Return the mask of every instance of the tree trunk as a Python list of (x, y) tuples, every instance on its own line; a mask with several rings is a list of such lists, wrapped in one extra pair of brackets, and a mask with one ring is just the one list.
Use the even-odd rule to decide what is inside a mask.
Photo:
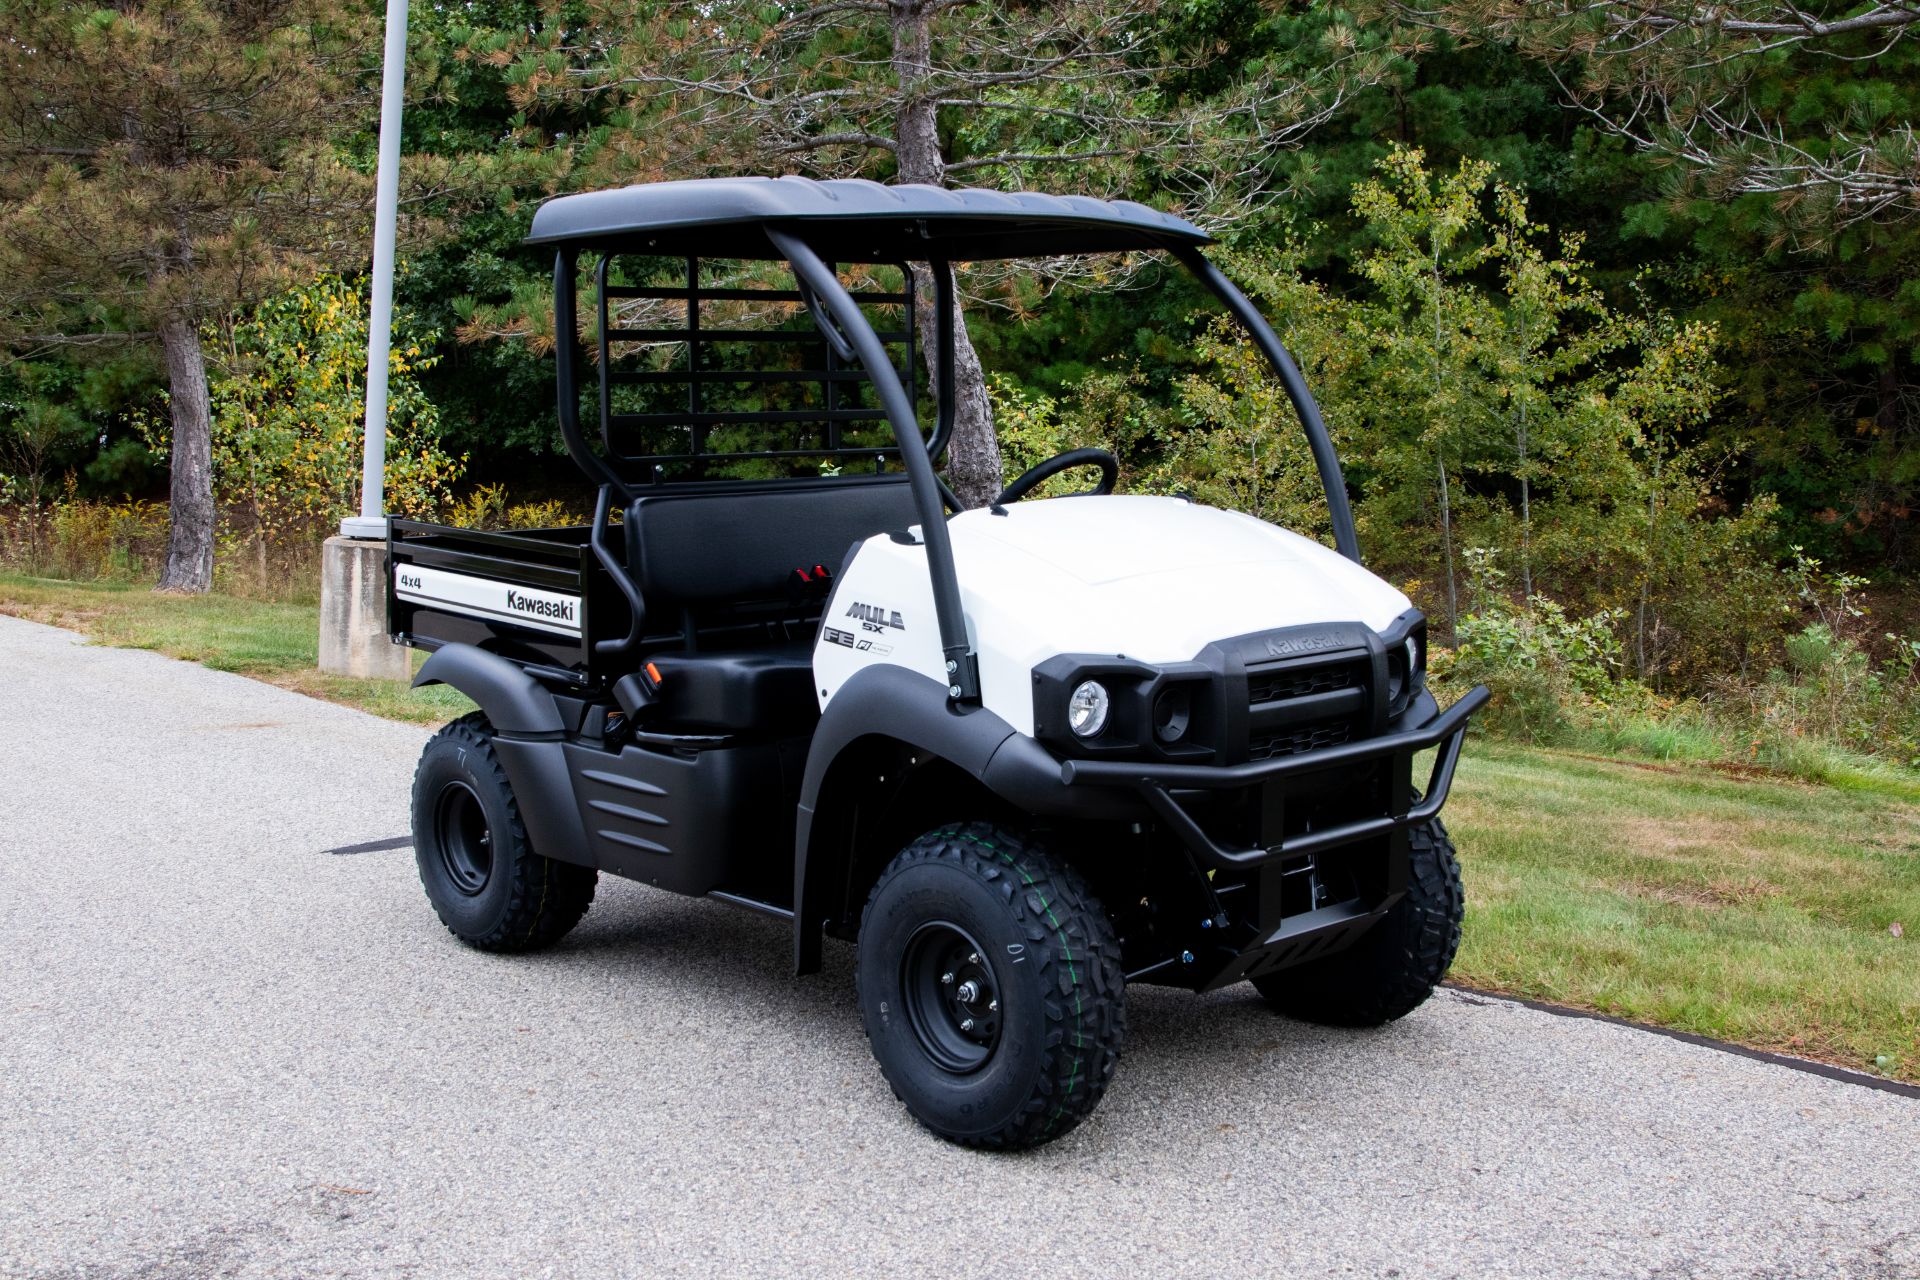
[[(1531, 519), (1528, 420), (1527, 388), (1521, 388), (1519, 396), (1517, 438), (1521, 508), (1521, 558), (1523, 593), (1526, 600), (1530, 602), (1535, 594), (1532, 575)], [(1532, 356), (1528, 340), (1528, 327), (1523, 313), (1520, 329), (1521, 349), (1524, 360)]]
[[(1449, 482), (1443, 440), (1436, 441), (1436, 461), (1447, 580), (1448, 634), (1450, 643), (1457, 641), (1458, 607)], [(1433, 247), (1431, 275), (1434, 316), (1434, 404), (1438, 406), (1442, 387), (1443, 282), (1440, 270), (1440, 248), (1436, 237)]]
[[(1002, 463), (982, 366), (966, 330), (957, 290), (954, 294), (954, 368), (950, 371), (938, 369), (936, 312), (931, 272), (916, 272), (916, 322), (930, 379), (953, 377), (955, 417), (945, 476), (956, 497), (968, 508), (983, 506), (999, 493), (1003, 483)], [(931, 15), (924, 0), (897, 0), (891, 6), (893, 66), (901, 97), (895, 128), (897, 171), (902, 182), (944, 186), (946, 174), (937, 132), (937, 106), (930, 80)]]
[(1520, 410), (1520, 424), (1518, 432), (1518, 450), (1521, 509), (1521, 557), (1523, 592), (1528, 601), (1535, 595), (1531, 570), (1531, 514), (1528, 445), (1526, 422), (1526, 408), (1523, 401)]
[(172, 422), (170, 446), (170, 526), (165, 565), (156, 589), (163, 592), (204, 593), (212, 586), (215, 516), (212, 488), (211, 440), (209, 394), (203, 355), (192, 318), (177, 311), (167, 315), (161, 325), (161, 337), (168, 371)]
[(1436, 456), (1447, 582), (1448, 620), (1448, 631), (1450, 642), (1456, 637), (1458, 620), (1457, 579), (1454, 556), (1449, 483), (1444, 450), (1436, 449)]

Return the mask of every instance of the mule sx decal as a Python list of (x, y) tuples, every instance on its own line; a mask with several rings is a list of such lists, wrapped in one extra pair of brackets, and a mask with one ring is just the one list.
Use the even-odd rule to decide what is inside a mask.
[(847, 609), (846, 617), (860, 619), (863, 630), (881, 632), (888, 628), (904, 630), (905, 624), (899, 611), (855, 601)]

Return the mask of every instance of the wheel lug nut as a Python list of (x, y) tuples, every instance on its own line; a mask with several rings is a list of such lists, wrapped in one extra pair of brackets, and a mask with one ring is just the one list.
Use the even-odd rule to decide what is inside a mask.
[(974, 1029), (974, 1023), (973, 1019), (969, 1018), (961, 1021), (960, 1026), (963, 1031), (970, 1032)]
[(955, 979), (955, 974), (951, 972), (947, 972), (942, 975), (940, 980), (943, 985), (951, 985)]
[(999, 1009), (999, 1003), (996, 999), (990, 1001), (988, 1006), (989, 1012), (997, 1012)]
[(970, 954), (968, 958), (968, 963), (972, 965), (979, 965), (981, 961), (980, 955), (976, 952)]

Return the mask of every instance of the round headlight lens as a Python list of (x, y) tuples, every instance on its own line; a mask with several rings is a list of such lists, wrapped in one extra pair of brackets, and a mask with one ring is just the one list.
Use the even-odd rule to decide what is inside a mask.
[(1410, 680), (1414, 679), (1422, 669), (1419, 644), (1415, 637), (1409, 636), (1405, 643), (1408, 676)]
[(1110, 703), (1108, 692), (1098, 681), (1088, 680), (1078, 685), (1069, 697), (1067, 715), (1070, 728), (1076, 736), (1086, 738), (1096, 736), (1104, 727), (1108, 718)]

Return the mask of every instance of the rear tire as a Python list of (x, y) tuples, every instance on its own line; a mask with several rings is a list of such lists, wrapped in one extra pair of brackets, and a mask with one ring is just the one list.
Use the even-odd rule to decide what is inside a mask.
[(1274, 1009), (1289, 1016), (1326, 1025), (1354, 1027), (1377, 1026), (1403, 1016), (1424, 1003), (1449, 970), (1460, 941), (1465, 897), (1454, 847), (1438, 818), (1409, 830), (1411, 869), (1408, 893), (1355, 945), (1319, 960), (1254, 979), (1253, 985)]
[(883, 872), (862, 915), (855, 982), (874, 1056), (894, 1092), (920, 1122), (938, 1136), (965, 1146), (1012, 1150), (1036, 1146), (1067, 1133), (1095, 1109), (1111, 1079), (1125, 1035), (1124, 981), (1119, 948), (1102, 907), (1072, 867), (1012, 832), (979, 822), (944, 827), (914, 840)]
[(596, 887), (598, 871), (544, 857), (533, 850), (514, 795), (492, 746), (493, 729), (477, 711), (448, 724), (428, 742), (415, 773), (412, 801), (414, 848), (424, 890), (443, 924), (465, 944), (492, 952), (523, 952), (547, 947), (566, 934), (588, 910)]

